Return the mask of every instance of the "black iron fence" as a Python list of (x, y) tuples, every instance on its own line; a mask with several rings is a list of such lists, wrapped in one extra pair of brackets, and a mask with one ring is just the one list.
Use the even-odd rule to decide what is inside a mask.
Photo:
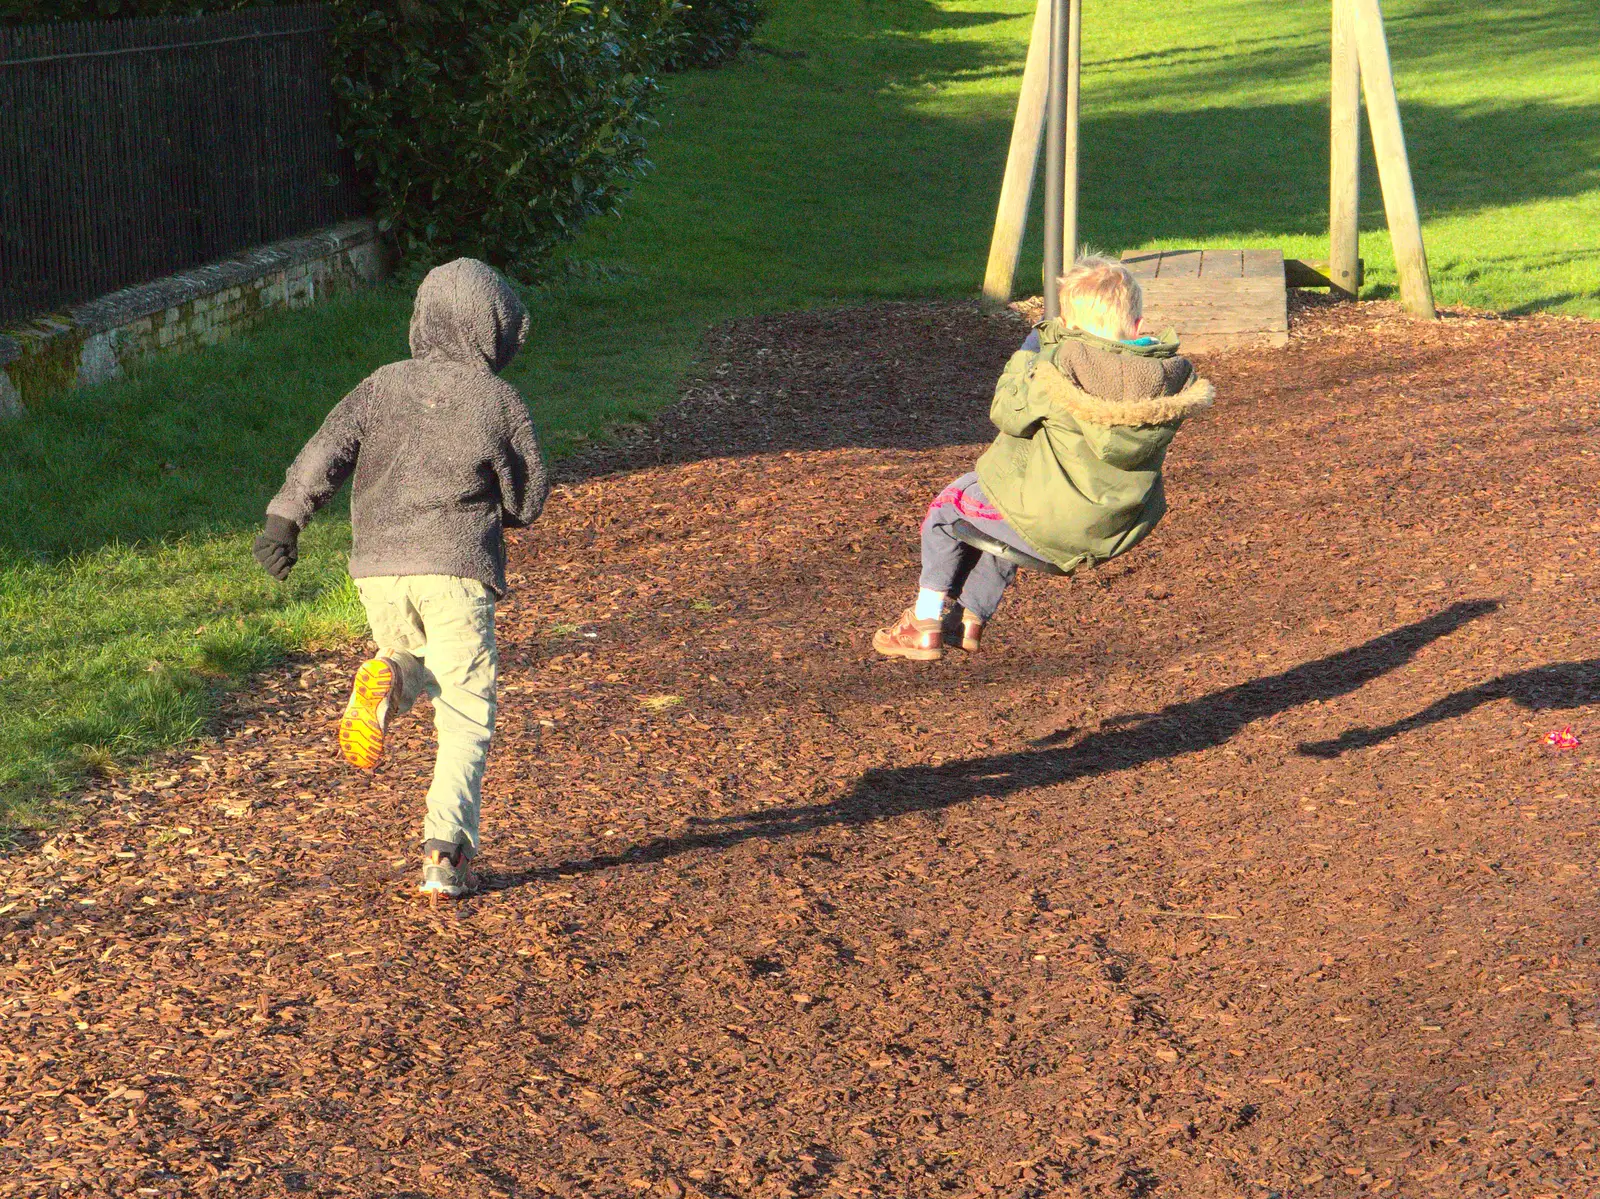
[(269, 7), (208, 16), (0, 28), (0, 321), (37, 314), (355, 215), (358, 202), (335, 142), (327, 76), (329, 13), (320, 6)]

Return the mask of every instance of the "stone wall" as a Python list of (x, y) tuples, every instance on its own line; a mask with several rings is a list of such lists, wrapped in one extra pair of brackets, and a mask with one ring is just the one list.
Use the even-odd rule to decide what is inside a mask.
[(215, 343), (272, 310), (303, 308), (321, 298), (381, 279), (389, 266), (374, 222), (360, 219), (310, 235), (286, 240), (223, 261), (116, 292), (59, 314), (52, 314), (0, 332), (0, 418), (20, 415), (63, 390), (120, 377), (129, 363), (153, 354)]

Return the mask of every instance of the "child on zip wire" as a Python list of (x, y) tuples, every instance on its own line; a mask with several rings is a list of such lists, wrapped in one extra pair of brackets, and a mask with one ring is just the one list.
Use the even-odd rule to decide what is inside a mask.
[(1163, 456), (1182, 420), (1212, 405), (1215, 389), (1179, 354), (1176, 335), (1142, 336), (1142, 292), (1135, 277), (1120, 263), (1093, 256), (1081, 258), (1059, 279), (1060, 318), (1041, 322), (1003, 369), (989, 415), (1000, 433), (972, 471), (953, 481), (935, 497), (922, 524), (922, 570), (915, 604), (873, 635), (873, 648), (882, 655), (923, 661), (941, 658), (947, 641), (974, 653), (1018, 567), (1011, 559), (978, 549), (957, 537), (958, 521), (1023, 556), (1066, 572), (1108, 560), (1129, 550), (1152, 530), (1166, 511), (1162, 479)]
[(297, 535), (352, 475), (353, 547), (348, 566), (363, 602), (379, 652), (360, 666), (338, 731), (342, 754), (355, 767), (371, 771), (381, 758), (387, 724), (425, 692), (431, 697), (439, 746), (423, 826), (422, 893), (459, 899), (478, 886), (468, 862), (478, 854), (481, 784), (496, 716), (495, 604), (506, 592), (504, 529), (526, 526), (540, 515), (550, 484), (524, 399), (499, 376), (528, 336), (529, 318), (520, 300), (497, 271), (473, 259), (458, 259), (430, 271), (418, 289), (409, 331), (412, 358), (379, 368), (338, 403), (289, 467), (285, 484), (268, 506), (264, 530), (254, 541), (254, 557), (281, 582), (297, 561)]

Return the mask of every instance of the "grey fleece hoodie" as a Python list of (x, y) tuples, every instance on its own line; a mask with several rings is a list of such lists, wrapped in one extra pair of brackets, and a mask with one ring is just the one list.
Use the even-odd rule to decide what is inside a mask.
[(473, 259), (458, 259), (430, 271), (418, 289), (409, 334), (413, 358), (379, 368), (338, 403), (286, 472), (286, 482), (266, 510), (302, 529), (353, 472), (352, 499), (353, 549), (348, 566), (352, 577), (439, 574), (478, 579), (500, 596), (506, 591), (503, 528), (527, 526), (540, 514), (549, 486), (540, 448), (521, 394), (497, 376), (524, 343), (530, 322), (521, 301), (495, 270)]

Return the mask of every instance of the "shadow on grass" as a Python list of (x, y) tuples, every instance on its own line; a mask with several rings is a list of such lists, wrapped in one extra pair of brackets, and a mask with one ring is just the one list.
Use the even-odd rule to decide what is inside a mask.
[(978, 799), (999, 798), (1032, 788), (1058, 786), (1219, 747), (1252, 722), (1313, 702), (1344, 696), (1410, 661), (1422, 648), (1499, 609), (1499, 601), (1481, 599), (1456, 603), (1430, 617), (1395, 630), (1353, 648), (1152, 713), (1128, 714), (1060, 749), (1049, 744), (1070, 739), (1077, 730), (1065, 730), (1044, 739), (1047, 748), (950, 762), (941, 765), (869, 769), (849, 793), (828, 803), (772, 809), (698, 821), (716, 827), (690, 835), (659, 838), (620, 853), (561, 863), (555, 867), (487, 876), (486, 884), (495, 890), (575, 874), (662, 861), (691, 851), (727, 849), (753, 839), (775, 840), (834, 825), (857, 826), (946, 808)]
[(1573, 301), (1584, 300), (1600, 300), (1600, 290), (1590, 292), (1570, 292), (1560, 293), (1524, 304), (1514, 306), (1503, 311), (1505, 316), (1523, 316), (1534, 315)]
[[(1409, 12), (1386, 15), (1385, 30), (1402, 103), (1421, 77), (1499, 70), (1514, 62), (1524, 78), (1550, 69), (1552, 59), (1584, 65), (1594, 43), (1595, 15), (1592, 0), (1551, 0), (1534, 6), (1487, 6), (1455, 0), (1427, 0), (1409, 5)], [(1173, 45), (1145, 53), (1095, 60), (1093, 44), (1086, 44), (1084, 95), (1086, 106), (1102, 96), (1120, 104), (1145, 104), (1162, 109), (1192, 103), (1196, 96), (1221, 96), (1237, 89), (1313, 84), (1325, 97), (1330, 53), (1326, 9), (1322, 7), (1322, 19), (1309, 28), (1221, 42)], [(1096, 78), (1097, 68), (1147, 63), (1150, 69), (1128, 72), (1110, 81)]]
[(877, 0), (869, 5), (869, 11), (882, 15), (873, 33), (909, 33), (916, 34), (967, 29), (1019, 20), (1019, 14), (1014, 11), (952, 11), (925, 0)]
[[(1169, 46), (1154, 50), (1105, 58), (1086, 57), (1082, 65), (1084, 71), (1096, 71), (1104, 68), (1147, 63), (1166, 69), (1193, 63), (1212, 62), (1227, 62), (1237, 65), (1243, 56), (1253, 54), (1281, 58), (1286, 48), (1299, 47), (1302, 43), (1321, 40), (1321, 33), (1308, 31), (1299, 33), (1289, 32), (1271, 36), (1243, 38), (1228, 43), (1214, 42)], [(1303, 69), (1303, 59), (1295, 65)]]
[[(1312, 184), (1326, 179), (1327, 111), (1324, 103), (1278, 103), (1172, 112), (1155, 123), (1142, 114), (1089, 116), (1084, 121), (1085, 218), (1097, 237), (1119, 246), (1156, 242), (1170, 246), (1205, 241), (1246, 228), (1277, 236), (1324, 236), (1327, 228), (1326, 188)], [(1409, 104), (1403, 113), (1419, 202), (1425, 220), (1593, 192), (1600, 158), (1600, 104), (1563, 105), (1522, 103), (1492, 108)], [(1112, 147), (1139, 145), (1141, 161), (1205, 161), (1204, 171), (1143, 171), (1137, 188), (1127, 188)], [(1368, 186), (1364, 227), (1385, 227), (1375, 186)], [(1376, 178), (1369, 159), (1365, 177)], [(1558, 254), (1547, 265), (1565, 262)]]

